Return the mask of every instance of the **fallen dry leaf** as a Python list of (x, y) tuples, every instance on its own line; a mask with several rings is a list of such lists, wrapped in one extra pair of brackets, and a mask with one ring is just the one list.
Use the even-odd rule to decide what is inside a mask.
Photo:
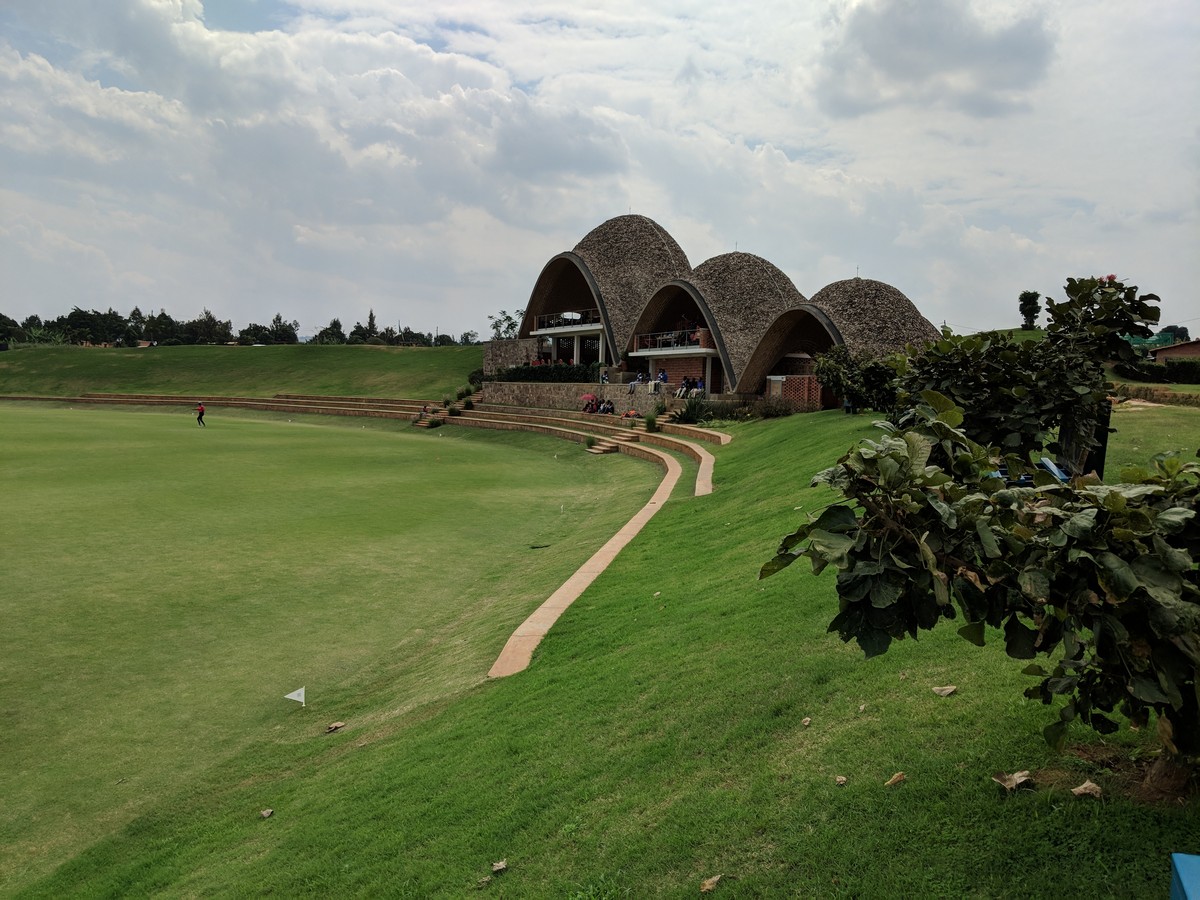
[(701, 893), (708, 893), (714, 891), (722, 876), (721, 874), (718, 874), (702, 881), (700, 889)]
[(653, 595), (654, 598), (657, 598), (661, 596), (661, 591), (656, 591)]
[(476, 887), (478, 889), (482, 889), (491, 883), (493, 877), (489, 875), (482, 878), (477, 882)]
[(934, 693), (941, 697), (946, 697), (956, 692), (957, 688), (953, 685), (946, 685), (948, 686), (934, 687), (932, 689)]
[(497, 874), (505, 872), (507, 869), (507, 860), (503, 859), (492, 864), (492, 872)]
[(904, 680), (908, 677), (906, 672), (903, 672), (899, 673), (899, 678), (900, 680)]
[(260, 812), (260, 816), (265, 819), (271, 817), (274, 811), (270, 808), (266, 808), (268, 809), (264, 809)]
[(1009, 774), (1002, 772), (998, 772), (992, 776), (992, 780), (999, 784), (1009, 791), (1013, 790), (1022, 784), (1031, 781), (1031, 774), (1027, 769), (1013, 774)]
[(1103, 795), (1100, 787), (1089, 780), (1085, 780), (1085, 782), (1079, 786), (1072, 789), (1072, 793), (1077, 797), (1088, 796), (1099, 798)]
[(848, 780), (846, 776), (839, 775), (835, 777), (835, 781), (838, 786), (842, 786), (846, 785)]
[(897, 772), (885, 783), (885, 787), (891, 787), (906, 780), (905, 772)]
[(866, 708), (866, 703), (862, 703), (858, 709), (860, 713), (864, 712)]
[(802, 721), (802, 725), (807, 728), (811, 723), (811, 717), (805, 717)]
[(331, 733), (345, 727), (346, 723), (340, 721), (329, 724), (326, 728), (326, 733)]

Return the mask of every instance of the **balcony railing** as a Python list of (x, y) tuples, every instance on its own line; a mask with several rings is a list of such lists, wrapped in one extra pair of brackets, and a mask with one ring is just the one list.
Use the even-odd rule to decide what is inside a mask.
[(711, 337), (711, 332), (706, 328), (693, 328), (691, 329), (639, 334), (635, 336), (634, 351), (641, 351), (697, 348), (702, 349), (710, 349), (714, 346)]
[(536, 327), (538, 331), (557, 328), (597, 325), (601, 322), (599, 311), (594, 308), (591, 309), (558, 312), (538, 316), (536, 320)]

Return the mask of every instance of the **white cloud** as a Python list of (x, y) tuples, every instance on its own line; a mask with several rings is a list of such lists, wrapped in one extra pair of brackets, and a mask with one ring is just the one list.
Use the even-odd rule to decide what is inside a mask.
[[(74, 305), (162, 308), (187, 318), (206, 307), (239, 326), (281, 312), (309, 329), (331, 319), (395, 321), (425, 330), (485, 330), (487, 313), (523, 306), (541, 265), (605, 219), (631, 210), (653, 217), (676, 236), (694, 264), (738, 246), (780, 265), (805, 295), (856, 271), (896, 284), (931, 318), (965, 328), (1011, 325), (1021, 289), (1053, 290), (1069, 275), (1116, 270), (1163, 296), (1166, 320), (1200, 319), (1197, 205), (1200, 13), (1189, 4), (1016, 0), (916, 3), (911, 0), (722, 6), (690, 0), (600, 4), (482, 0), (438, 6), (414, 0), (259, 0), (251, 11), (225, 3), (209, 11), (197, 0), (129, 0), (68, 6), (12, 0), (0, 14), (0, 239), (9, 316), (60, 314)], [(220, 31), (218, 22), (271, 23), (272, 31)]]

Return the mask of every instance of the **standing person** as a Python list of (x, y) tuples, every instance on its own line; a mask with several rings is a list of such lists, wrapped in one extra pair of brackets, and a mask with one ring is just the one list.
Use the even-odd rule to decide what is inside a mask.
[(204, 418), (205, 408), (202, 402), (199, 402), (195, 408), (197, 415), (197, 422), (199, 427), (206, 427), (205, 425)]

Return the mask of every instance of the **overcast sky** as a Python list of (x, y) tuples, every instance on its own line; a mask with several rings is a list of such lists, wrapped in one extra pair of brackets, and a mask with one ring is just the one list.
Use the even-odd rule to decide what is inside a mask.
[(605, 219), (632, 211), (653, 218), (677, 238), (693, 265), (734, 248), (763, 256), (784, 270), (804, 296), (857, 273), (899, 287), (931, 321), (965, 331), (1018, 325), (1017, 295), (1028, 288), (1059, 297), (1066, 277), (1114, 273), (1162, 297), (1163, 321), (1200, 330), (1200, 7), (1194, 0), (811, 0), (807, 2), (403, 0), (0, 0), (0, 312), (19, 320), (85, 308), (158, 311), (189, 320), (207, 308), (238, 329), (281, 313), (309, 335), (338, 316), (347, 330), (374, 310), (378, 323), (455, 334), (488, 330), (487, 314), (522, 308), (543, 265)]

